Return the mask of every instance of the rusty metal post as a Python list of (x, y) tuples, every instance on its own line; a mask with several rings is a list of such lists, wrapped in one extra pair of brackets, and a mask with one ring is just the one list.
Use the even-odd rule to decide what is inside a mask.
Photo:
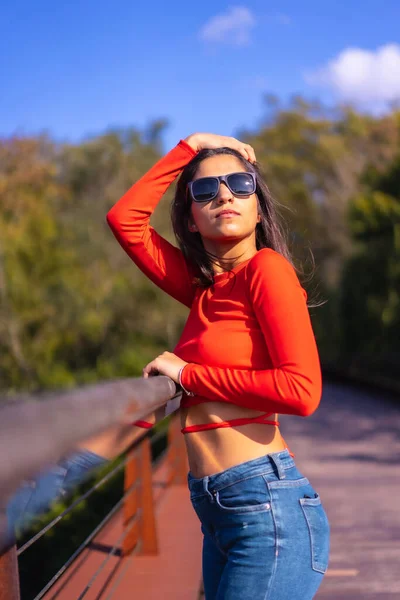
[(180, 420), (177, 418), (175, 418), (176, 426), (176, 438), (175, 442), (177, 445), (177, 455), (176, 476), (175, 480), (177, 484), (187, 485), (188, 463), (187, 456), (186, 447), (183, 434), (181, 432)]
[(139, 523), (141, 542), (140, 555), (158, 555), (158, 546), (155, 515), (155, 509), (153, 493), (152, 474), (151, 443), (147, 436), (142, 442), (140, 446), (140, 477), (141, 481), (139, 494), (141, 511)]
[(0, 600), (20, 600), (20, 592), (19, 581), (18, 564), (16, 546), (13, 546), (0, 556)]
[(168, 456), (169, 470), (170, 472), (168, 480), (168, 484), (186, 484), (187, 480), (188, 462), (187, 464), (186, 450), (184, 440), (180, 430), (180, 425), (178, 417), (171, 419), (168, 435), (168, 441), (169, 445)]
[(128, 534), (124, 537), (122, 545), (122, 551), (124, 556), (128, 555), (133, 551), (137, 544), (139, 538), (137, 514), (138, 510), (138, 491), (137, 487), (129, 491), (128, 490), (137, 482), (138, 476), (137, 454), (137, 450), (131, 450), (128, 454), (125, 468), (124, 491), (126, 495), (124, 499), (123, 508), (123, 518), (124, 528), (128, 529)]
[(167, 484), (168, 486), (174, 483), (175, 475), (175, 469), (177, 458), (177, 449), (175, 443), (174, 419), (171, 419), (168, 429), (168, 442), (167, 457), (166, 457), (168, 472)]

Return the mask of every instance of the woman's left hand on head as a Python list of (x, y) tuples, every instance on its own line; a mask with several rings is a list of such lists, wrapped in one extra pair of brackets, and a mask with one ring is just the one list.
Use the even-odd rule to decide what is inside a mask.
[(143, 368), (143, 377), (146, 378), (152, 375), (156, 375), (156, 374), (168, 376), (177, 383), (179, 383), (178, 377), (179, 375), (179, 370), (187, 364), (189, 364), (171, 352), (165, 351), (149, 363)]

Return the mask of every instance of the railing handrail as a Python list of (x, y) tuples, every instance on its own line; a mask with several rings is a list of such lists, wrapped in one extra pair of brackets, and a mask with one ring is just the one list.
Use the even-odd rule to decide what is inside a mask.
[[(123, 533), (118, 539), (96, 572), (92, 576), (79, 598), (83, 598), (102, 571), (106, 564), (122, 543), (123, 555), (134, 554), (158, 554), (155, 520), (154, 503), (152, 495), (152, 465), (149, 439), (151, 434), (147, 430), (132, 444), (125, 460), (108, 473), (103, 478), (77, 499), (64, 511), (19, 549), (19, 554), (36, 542), (39, 538), (64, 517), (78, 504), (106, 482), (122, 468), (125, 467), (125, 484), (123, 496), (94, 530), (87, 537), (66, 562), (48, 582), (34, 599), (40, 600), (65, 572), (75, 559), (89, 544), (111, 518), (123, 507), (124, 511), (124, 524)], [(178, 448), (184, 443), (179, 434), (180, 428), (176, 418), (172, 418), (168, 431), (161, 431), (151, 436), (153, 444), (163, 436), (168, 435), (168, 444), (163, 456), (166, 454), (170, 472), (166, 484), (181, 483), (186, 476), (185, 453)], [(19, 600), (19, 591), (17, 574), (16, 551), (14, 546), (6, 555), (0, 556), (0, 563), (12, 565), (14, 572), (14, 578), (9, 571), (2, 578), (0, 565), (0, 600)]]
[(113, 425), (122, 422), (128, 410), (133, 420), (141, 419), (150, 413), (166, 405), (168, 401), (176, 396), (176, 384), (166, 376), (157, 377), (124, 379), (92, 385), (61, 393), (47, 394), (49, 400), (15, 401), (11, 404), (0, 406), (0, 488), (1, 492), (0, 503), (23, 481), (35, 474), (46, 464), (56, 461), (73, 450), (77, 444), (102, 432)]
[[(117, 473), (124, 468), (125, 468), (129, 458), (126, 458), (118, 464), (85, 492), (77, 498), (63, 511), (20, 547), (17, 550), (17, 556), (19, 557), (26, 550), (37, 541), (46, 533), (71, 512), (83, 501), (89, 498), (92, 494), (106, 483)], [(143, 432), (133, 443), (130, 448), (130, 451), (140, 445), (144, 438), (149, 436), (149, 432)], [(159, 431), (150, 437), (153, 446), (161, 437), (166, 436), (166, 431)], [(124, 491), (127, 493), (130, 492), (141, 481), (137, 480), (134, 485)]]

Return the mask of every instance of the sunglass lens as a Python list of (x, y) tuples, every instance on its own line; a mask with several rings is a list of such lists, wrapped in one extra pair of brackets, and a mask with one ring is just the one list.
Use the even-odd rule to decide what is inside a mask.
[(253, 179), (251, 175), (247, 173), (234, 173), (229, 176), (228, 179), (229, 186), (233, 194), (240, 196), (249, 195), (255, 192), (254, 186), (255, 188)]
[(193, 197), (196, 202), (203, 202), (208, 201), (215, 197), (217, 193), (218, 189), (218, 180), (214, 178), (202, 178), (194, 181), (192, 187), (192, 191)]

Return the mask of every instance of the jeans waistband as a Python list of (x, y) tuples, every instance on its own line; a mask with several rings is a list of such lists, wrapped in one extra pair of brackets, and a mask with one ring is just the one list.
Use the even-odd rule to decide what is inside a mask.
[(262, 474), (266, 474), (275, 472), (279, 479), (285, 479), (285, 470), (295, 466), (295, 462), (286, 448), (285, 450), (273, 453), (248, 461), (241, 463), (221, 472), (198, 479), (193, 477), (189, 471), (188, 477), (188, 485), (192, 497), (204, 495), (219, 490), (240, 480)]

